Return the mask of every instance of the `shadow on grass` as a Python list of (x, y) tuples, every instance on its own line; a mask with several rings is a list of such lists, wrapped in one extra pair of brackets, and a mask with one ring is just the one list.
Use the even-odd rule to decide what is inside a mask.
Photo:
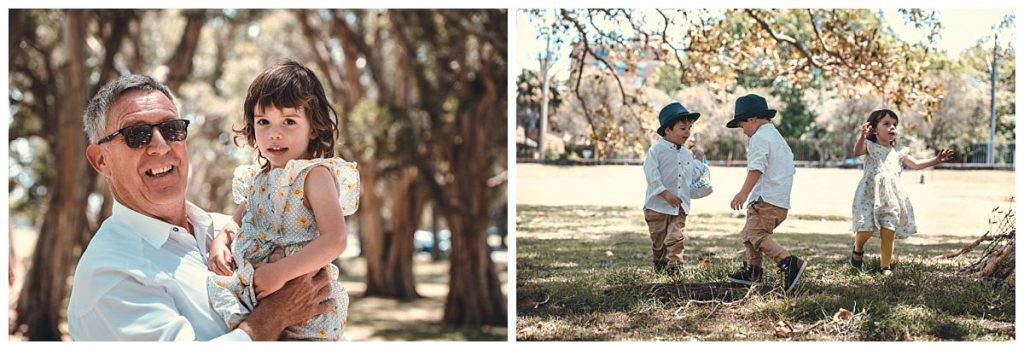
[[(519, 207), (519, 222), (533, 222), (517, 229), (517, 338), (523, 340), (776, 340), (774, 325), (781, 321), (788, 322), (797, 330), (785, 336), (795, 340), (1014, 340), (1015, 289), (1011, 286), (957, 272), (977, 258), (977, 252), (955, 259), (936, 259), (940, 254), (962, 247), (963, 242), (944, 242), (932, 244), (902, 244), (897, 241), (894, 276), (879, 276), (878, 239), (869, 240), (864, 272), (852, 271), (848, 264), (852, 235), (820, 234), (805, 232), (777, 232), (773, 237), (793, 254), (811, 259), (804, 276), (792, 293), (782, 293), (779, 270), (766, 263), (763, 287), (751, 293), (724, 282), (725, 275), (740, 268), (743, 254), (738, 235), (705, 237), (699, 229), (713, 222), (738, 232), (744, 222), (734, 218), (715, 216), (691, 216), (687, 223), (689, 235), (682, 274), (671, 276), (655, 273), (650, 262), (650, 243), (642, 220), (633, 208)], [(572, 237), (573, 232), (588, 232), (586, 239), (548, 238), (545, 226), (555, 224), (575, 231), (561, 234)], [(833, 317), (843, 309), (850, 311), (850, 318)], [(533, 220), (542, 216), (548, 223)], [(601, 226), (616, 229), (600, 231)]]
[(671, 283), (647, 283), (636, 285), (619, 285), (599, 287), (600, 292), (606, 296), (641, 296), (641, 298), (656, 298), (660, 300), (669, 301), (682, 299), (684, 300), (701, 302), (708, 301), (731, 302), (744, 297), (749, 293), (767, 293), (773, 289), (764, 285), (752, 287), (729, 282), (689, 283)]
[(443, 340), (466, 341), (504, 341), (508, 339), (503, 332), (506, 328), (490, 327), (456, 327), (446, 326), (440, 323), (434, 323), (428, 324), (409, 322), (394, 322), (374, 330), (373, 334), (374, 338), (413, 340)]

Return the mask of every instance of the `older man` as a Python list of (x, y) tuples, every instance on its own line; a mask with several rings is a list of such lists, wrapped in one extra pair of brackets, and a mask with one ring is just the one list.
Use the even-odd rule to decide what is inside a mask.
[(206, 286), (208, 275), (207, 246), (217, 229), (231, 220), (228, 216), (207, 213), (184, 199), (189, 166), (186, 142), (188, 121), (179, 118), (172, 93), (166, 87), (147, 76), (127, 75), (106, 84), (90, 102), (85, 115), (85, 127), (90, 143), (86, 151), (89, 162), (110, 184), (115, 201), (111, 217), (105, 220), (82, 256), (77, 268), (67, 314), (70, 334), (75, 340), (275, 340), (286, 327), (330, 310), (328, 275), (323, 272), (291, 280), (284, 288), (262, 300), (247, 319), (234, 330), (230, 330), (222, 319), (209, 305)]

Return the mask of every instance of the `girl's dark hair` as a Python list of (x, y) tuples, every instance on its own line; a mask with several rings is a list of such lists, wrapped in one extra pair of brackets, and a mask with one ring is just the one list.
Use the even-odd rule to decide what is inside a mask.
[[(254, 116), (258, 105), (261, 113), (268, 107), (301, 109), (309, 117), (312, 131), (316, 137), (308, 144), (307, 155), (311, 158), (334, 157), (335, 138), (338, 133), (337, 113), (329, 103), (321, 83), (312, 71), (295, 60), (285, 59), (272, 65), (255, 78), (249, 86), (243, 109), (243, 127), (238, 130), (233, 130), (236, 134), (235, 143), (238, 144), (239, 139), (244, 137), (248, 145), (256, 148)], [(261, 167), (266, 171), (271, 167), (268, 160)], [(257, 148), (257, 154), (260, 159), (266, 160)]]
[[(867, 121), (873, 130), (875, 130), (875, 133), (870, 133), (866, 138), (868, 140), (877, 143), (877, 135), (876, 137), (877, 130), (877, 126), (880, 120), (886, 116), (890, 116), (894, 118), (898, 124), (899, 118), (896, 113), (891, 110), (887, 109), (880, 109), (872, 112), (869, 117)], [(895, 143), (895, 139), (891, 142)]]

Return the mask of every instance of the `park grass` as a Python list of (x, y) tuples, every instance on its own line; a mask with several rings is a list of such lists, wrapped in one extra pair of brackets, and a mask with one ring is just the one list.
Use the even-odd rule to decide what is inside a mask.
[[(352, 257), (343, 259), (344, 270), (340, 278), (350, 296), (349, 320), (346, 335), (350, 341), (507, 341), (507, 327), (499, 326), (454, 326), (441, 323), (448, 290), (450, 264), (449, 260), (433, 261), (428, 256), (418, 252), (414, 260), (413, 269), (417, 292), (422, 298), (406, 301), (384, 298), (363, 296), (365, 289), (366, 260), (359, 257)], [(506, 264), (502, 262), (495, 262), (502, 285), (507, 282)]]
[[(735, 214), (699, 214), (688, 217), (685, 271), (673, 277), (654, 273), (650, 261), (650, 243), (640, 209), (623, 207), (517, 206), (517, 340), (693, 340), (728, 341), (817, 340), (827, 341), (920, 340), (1014, 340), (1015, 289), (1003, 283), (978, 278), (957, 271), (979, 257), (977, 252), (952, 260), (934, 258), (964, 245), (966, 239), (949, 237), (940, 243), (914, 244), (897, 241), (894, 275), (885, 278), (875, 272), (879, 267), (877, 238), (868, 242), (864, 273), (851, 271), (847, 264), (853, 235), (777, 231), (774, 238), (796, 255), (812, 259), (804, 276), (790, 295), (783, 295), (777, 268), (766, 265), (764, 287), (757, 289), (739, 288), (739, 294), (706, 300), (691, 300), (655, 292), (648, 286), (661, 284), (724, 285), (724, 276), (740, 267), (743, 252), (738, 233), (745, 218)], [(793, 216), (787, 219), (812, 222), (848, 221), (846, 217)], [(833, 318), (840, 309), (851, 310), (852, 318)], [(789, 332), (776, 333), (776, 327), (782, 321)]]

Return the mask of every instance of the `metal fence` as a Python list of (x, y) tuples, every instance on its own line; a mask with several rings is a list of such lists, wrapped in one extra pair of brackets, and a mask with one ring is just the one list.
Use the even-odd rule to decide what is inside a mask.
[[(1007, 142), (1005, 143), (996, 143), (993, 148), (994, 152), (993, 162), (997, 164), (1014, 164), (1015, 148), (1015, 142)], [(986, 163), (987, 157), (987, 152), (988, 142), (983, 142), (981, 143), (975, 143), (971, 145), (970, 152), (966, 157), (968, 163)]]

